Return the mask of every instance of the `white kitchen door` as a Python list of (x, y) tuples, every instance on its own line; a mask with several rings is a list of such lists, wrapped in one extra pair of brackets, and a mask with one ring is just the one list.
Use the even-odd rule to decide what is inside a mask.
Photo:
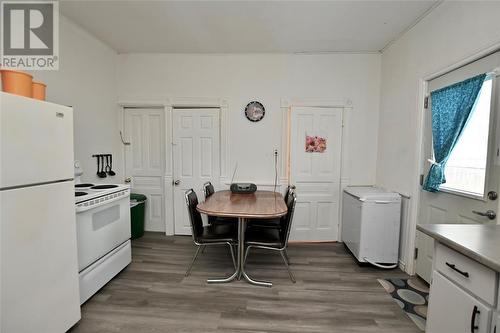
[(293, 220), (291, 235), (291, 240), (310, 241), (337, 241), (339, 237), (339, 203), (342, 133), (342, 108), (294, 107), (291, 111), (290, 136), (290, 171), (291, 183), (296, 186), (297, 200), (296, 208)]
[(175, 235), (191, 235), (191, 229), (184, 195), (187, 189), (194, 189), (200, 202), (204, 199), (202, 187), (205, 182), (210, 181), (217, 188), (219, 187), (220, 167), (220, 128), (219, 121), (220, 109), (216, 108), (198, 109), (173, 109), (173, 157), (174, 201)]
[[(441, 186), (440, 192), (432, 193), (420, 189), (420, 200), (418, 224), (497, 224), (497, 218), (492, 216), (488, 217), (479, 215), (487, 212), (498, 214), (498, 199), (489, 199), (487, 193), (491, 191), (498, 192), (500, 170), (497, 152), (499, 142), (496, 138), (495, 124), (497, 120), (496, 111), (500, 106), (500, 87), (497, 83), (497, 78), (486, 80), (482, 91), (479, 95), (477, 105), (468, 122), (463, 133), (454, 149), (457, 153), (457, 158), (447, 161), (445, 174), (448, 182)], [(500, 56), (492, 55), (429, 82), (428, 92), (431, 92), (464, 80), (494, 68), (500, 65)], [(415, 270), (417, 275), (430, 283), (434, 248), (434, 240), (428, 236), (417, 231), (416, 238), (417, 253)], [(421, 162), (424, 171), (423, 180), (427, 175), (433, 155), (432, 146), (432, 99), (429, 97), (428, 108), (424, 111), (423, 144), (423, 158)], [(481, 191), (484, 187), (484, 196), (465, 191), (460, 192), (452, 188), (468, 187), (476, 186)], [(485, 159), (486, 170), (477, 167), (478, 155)], [(485, 187), (472, 185), (476, 183)], [(471, 129), (467, 132), (470, 125)]]
[(149, 231), (165, 231), (165, 204), (164, 187), (165, 165), (165, 133), (164, 108), (126, 108), (124, 111), (124, 132), (125, 140), (131, 143), (125, 146), (125, 173), (126, 177), (131, 179), (132, 192), (146, 195), (147, 199), (146, 205), (145, 224), (145, 229)]

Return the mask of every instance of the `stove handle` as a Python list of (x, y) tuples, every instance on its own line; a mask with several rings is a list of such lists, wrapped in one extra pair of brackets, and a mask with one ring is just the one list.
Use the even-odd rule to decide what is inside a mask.
[[(93, 204), (89, 206), (84, 206), (82, 202), (82, 206), (78, 206), (79, 204), (76, 205), (76, 212), (77, 214), (92, 209), (118, 201), (126, 198), (130, 195), (130, 191), (124, 191), (123, 194), (111, 199), (105, 200), (96, 204)], [(98, 198), (94, 199), (92, 199), (88, 201), (99, 199)], [(121, 193), (123, 192), (119, 192), (117, 193)]]

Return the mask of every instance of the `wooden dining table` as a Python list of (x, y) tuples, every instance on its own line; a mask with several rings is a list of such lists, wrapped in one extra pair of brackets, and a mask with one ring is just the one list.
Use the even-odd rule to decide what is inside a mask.
[(249, 219), (267, 219), (278, 218), (287, 214), (287, 207), (281, 194), (277, 192), (269, 191), (257, 191), (251, 194), (240, 194), (225, 190), (216, 192), (210, 196), (203, 202), (198, 204), (197, 209), (199, 212), (210, 216), (229, 217), (233, 217), (238, 219), (238, 243), (237, 266), (234, 273), (230, 276), (226, 278), (207, 279), (207, 283), (224, 283), (236, 280), (241, 280), (242, 276), (248, 282), (255, 285), (271, 287), (273, 283), (269, 282), (254, 280), (246, 273), (244, 265), (245, 237), (246, 224)]

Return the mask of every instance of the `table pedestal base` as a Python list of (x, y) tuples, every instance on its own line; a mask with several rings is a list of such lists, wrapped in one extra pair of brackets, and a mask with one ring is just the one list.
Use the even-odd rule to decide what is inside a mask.
[(268, 287), (272, 287), (272, 282), (253, 280), (245, 271), (244, 253), (245, 251), (244, 241), (245, 239), (246, 219), (239, 217), (238, 220), (238, 243), (237, 266), (235, 272), (230, 276), (226, 278), (222, 278), (208, 279), (206, 283), (228, 283), (234, 280), (241, 280), (241, 276), (249, 283), (254, 285)]

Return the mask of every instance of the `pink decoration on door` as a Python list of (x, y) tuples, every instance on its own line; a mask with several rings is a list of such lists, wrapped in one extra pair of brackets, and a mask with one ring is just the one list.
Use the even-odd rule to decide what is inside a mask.
[(312, 152), (323, 153), (326, 149), (327, 147), (326, 138), (319, 136), (312, 136), (306, 135), (305, 150), (305, 152), (309, 152), (314, 153)]

